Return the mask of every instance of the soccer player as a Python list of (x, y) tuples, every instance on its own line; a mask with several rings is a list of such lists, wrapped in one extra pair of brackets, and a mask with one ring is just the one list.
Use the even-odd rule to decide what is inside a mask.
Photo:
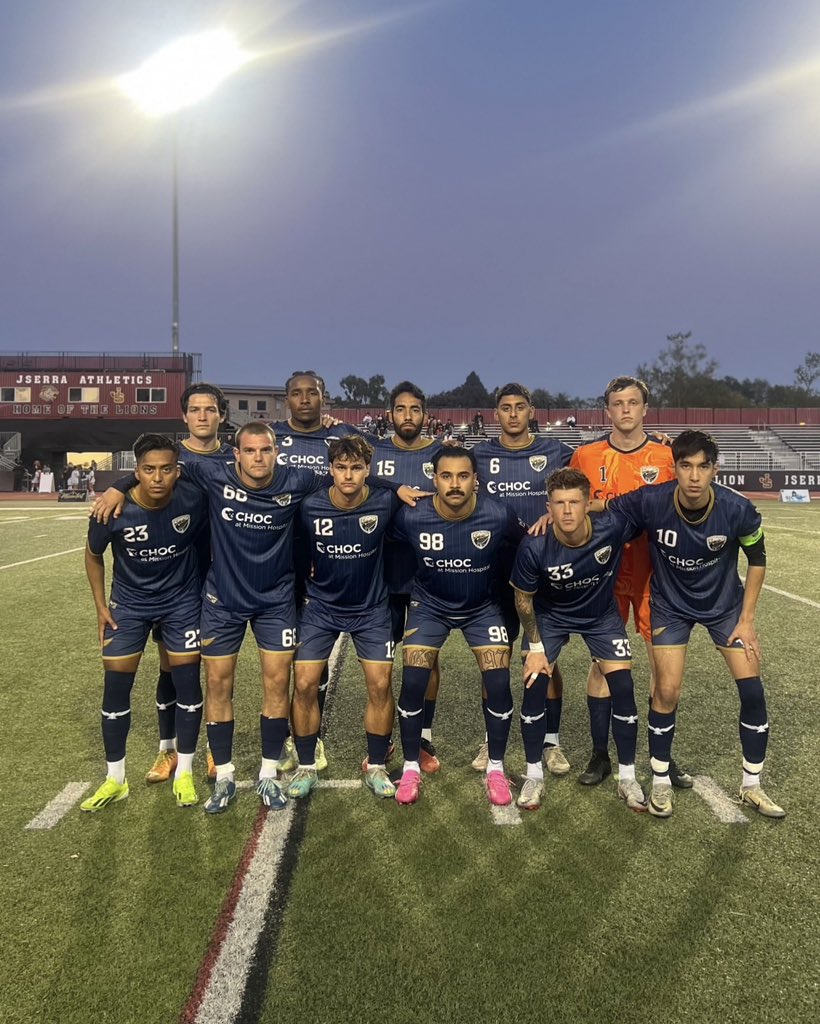
[[(551, 436), (531, 433), (529, 424), (536, 416), (529, 389), (517, 382), (509, 382), (496, 391), (496, 419), (501, 428), (499, 436), (478, 442), (473, 449), (477, 464), (480, 484), (489, 495), (508, 502), (520, 520), (531, 527), (544, 513), (547, 498), (546, 479), (554, 471), (567, 465), (572, 457), (572, 447)], [(554, 665), (547, 695), (546, 707), (547, 723), (544, 757), (549, 771), (556, 776), (570, 772), (570, 765), (560, 746), (559, 733), (562, 695), (562, 681), (559, 668)], [(511, 645), (518, 634), (519, 622), (511, 589), (505, 587), (500, 596)], [(516, 552), (509, 546), (503, 554), (500, 572), (508, 580)], [(485, 771), (487, 758), (486, 740), (472, 763), (477, 771)]]
[[(180, 463), (203, 459), (233, 460), (233, 447), (218, 440), (218, 433), (227, 416), (227, 401), (221, 389), (215, 385), (203, 382), (187, 387), (181, 397), (182, 417), (190, 434), (180, 444)], [(160, 671), (156, 686), (156, 701), (159, 730), (159, 752), (145, 779), (150, 783), (159, 783), (167, 780), (175, 770), (177, 762), (175, 723), (176, 696), (169, 661), (159, 628), (155, 627), (153, 635), (159, 650)], [(210, 534), (207, 524), (200, 534), (198, 548), (201, 583), (205, 580), (210, 562)], [(215, 778), (215, 770), (209, 750), (207, 756), (209, 778)]]
[[(442, 449), (442, 441), (422, 436), (427, 402), (424, 393), (414, 382), (404, 380), (395, 386), (390, 393), (390, 416), (394, 430), (392, 437), (375, 440), (372, 472), (374, 477), (385, 483), (399, 482), (428, 495), (433, 473), (432, 457)], [(416, 555), (407, 543), (388, 538), (384, 550), (385, 578), (387, 583), (392, 621), (392, 637), (395, 645), (402, 642), (416, 569)], [(440, 763), (432, 738), (432, 726), (440, 680), (439, 664), (437, 659), (431, 669), (430, 682), (425, 696), (419, 762), (422, 771), (432, 773), (440, 770)]]
[[(202, 716), (202, 694), (199, 677), (200, 645), (200, 583), (196, 548), (199, 533), (206, 523), (207, 511), (201, 493), (189, 484), (179, 483), (178, 445), (164, 435), (144, 434), (135, 444), (137, 484), (127, 497), (123, 514), (106, 525), (91, 519), (84, 562), (96, 609), (104, 670), (102, 729), (107, 765), (107, 778), (96, 792), (81, 804), (82, 811), (97, 811), (130, 795), (125, 773), (126, 742), (130, 723), (130, 695), (138, 665), (153, 623), (160, 622), (176, 696), (175, 731), (179, 743), (173, 788), (178, 806), (192, 806), (198, 799), (192, 776), (192, 764)], [(110, 543), (115, 561), (110, 601), (106, 603), (104, 551)]]
[[(764, 791), (759, 783), (766, 752), (769, 728), (764, 690), (760, 675), (760, 643), (755, 627), (755, 612), (765, 573), (765, 546), (760, 514), (747, 498), (713, 481), (717, 471), (718, 445), (704, 432), (691, 430), (682, 432), (672, 444), (676, 481), (637, 490), (607, 502), (608, 507), (626, 516), (638, 529), (647, 531), (653, 570), (650, 584), (652, 633), (657, 677), (649, 717), (649, 747), (653, 779), (648, 809), (655, 817), (669, 817), (673, 811), (672, 788), (669, 773), (676, 709), (680, 698), (687, 647), (693, 625), (704, 624), (735, 680), (740, 700), (740, 739), (743, 757), (743, 773), (739, 799), (768, 817), (781, 818), (786, 814)], [(748, 565), (745, 588), (737, 575), (738, 550), (743, 549)]]
[(433, 458), (433, 482), (437, 493), (432, 502), (420, 504), (415, 510), (400, 508), (394, 522), (394, 535), (410, 544), (416, 553), (417, 570), (404, 637), (404, 664), (398, 709), (404, 760), (403, 773), (395, 795), (398, 802), (407, 805), (418, 800), (420, 784), (419, 755), (423, 708), (432, 666), (451, 629), (461, 629), (478, 662), (486, 695), (485, 713), (489, 750), (485, 781), (490, 803), (507, 806), (512, 799), (503, 764), (513, 707), (509, 669), (510, 648), (504, 619), (497, 600), (496, 571), (499, 552), (505, 543), (517, 544), (526, 531), (509, 506), (477, 491), (476, 463), (472, 451), (456, 447), (441, 450)]
[[(628, 376), (619, 376), (610, 381), (604, 393), (604, 405), (613, 429), (605, 436), (575, 449), (569, 465), (584, 472), (590, 482), (592, 499), (601, 501), (631, 492), (637, 488), (674, 480), (674, 466), (670, 447), (645, 431), (644, 423), (648, 407), (648, 388), (642, 380)], [(647, 538), (639, 535), (626, 547), (616, 585), (615, 594), (624, 622), (628, 622), (631, 608), (636, 629), (644, 639), (650, 668), (650, 700), (654, 688), (655, 672), (649, 609), (649, 585), (651, 566)], [(597, 663), (593, 659), (587, 680), (587, 700), (593, 749), (587, 768), (578, 778), (583, 785), (597, 785), (611, 773), (608, 745), (612, 704), (609, 689)], [(671, 761), (669, 774), (674, 786), (690, 789), (694, 780)]]
[(548, 678), (560, 652), (574, 632), (582, 637), (611, 689), (613, 705), (613, 730), (619, 761), (618, 795), (632, 811), (647, 811), (646, 798), (635, 776), (635, 754), (637, 738), (637, 713), (631, 669), (631, 648), (614, 596), (616, 576), (624, 543), (638, 532), (625, 517), (606, 513), (590, 516), (590, 488), (588, 478), (578, 470), (567, 468), (552, 473), (546, 482), (553, 522), (545, 536), (527, 536), (518, 549), (511, 577), (517, 609), (528, 644), (524, 668), (525, 688), (521, 711), (521, 726), (527, 762), (526, 778), (516, 804), (531, 811), (540, 807), (544, 790), (542, 752), (545, 730), (545, 697)]
[(311, 542), (312, 572), (306, 582), (307, 596), (298, 615), (299, 646), (294, 661), (295, 688), (291, 710), (291, 720), (299, 765), (287, 788), (288, 797), (304, 797), (317, 785), (316, 747), (321, 718), (318, 700), (320, 681), (334, 644), (342, 631), (350, 634), (365, 676), (368, 698), (364, 719), (368, 754), (364, 783), (378, 797), (393, 797), (396, 789), (386, 773), (385, 763), (394, 716), (391, 675), (395, 647), (383, 571), (382, 549), (385, 531), (400, 502), (391, 490), (366, 486), (373, 450), (363, 437), (353, 435), (331, 441), (328, 451), (333, 485), (306, 498), (301, 507), (302, 525)]

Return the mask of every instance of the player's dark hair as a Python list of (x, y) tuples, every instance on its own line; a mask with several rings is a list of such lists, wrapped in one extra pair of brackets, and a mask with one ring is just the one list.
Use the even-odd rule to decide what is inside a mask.
[(274, 445), (276, 441), (275, 433), (270, 425), (260, 420), (252, 420), (240, 427), (235, 436), (234, 441), (234, 447), (238, 450), (241, 446), (241, 439), (245, 434), (252, 435), (258, 435), (267, 434), (272, 438)]
[(532, 405), (532, 398), (530, 390), (521, 384), (516, 382), (510, 382), (496, 389), (495, 396), (495, 403), (498, 408), (503, 398), (513, 396), (519, 396), (525, 399), (529, 405)]
[(173, 453), (175, 462), (179, 454), (179, 447), (176, 441), (166, 435), (154, 433), (145, 433), (138, 437), (133, 446), (133, 452), (137, 462), (150, 452), (155, 451), (169, 451)]
[(649, 397), (649, 389), (645, 382), (635, 377), (624, 375), (612, 379), (608, 384), (604, 393), (604, 405), (608, 407), (609, 397), (614, 392), (619, 392), (627, 389), (633, 387), (637, 388), (641, 393), (644, 403), (648, 403)]
[(209, 395), (215, 398), (220, 416), (222, 417), (227, 414), (228, 406), (227, 400), (223, 392), (218, 386), (205, 382), (201, 382), (188, 386), (181, 395), (180, 402), (183, 413), (187, 413), (187, 409), (189, 400), (193, 395)]
[(307, 369), (309, 370), (300, 370), (292, 372), (286, 381), (285, 386), (286, 394), (289, 393), (292, 382), (299, 377), (308, 377), (314, 379), (323, 397), (326, 393), (326, 388), (324, 380), (315, 370)]
[(389, 398), (389, 407), (392, 412), (397, 398), (400, 394), (409, 393), (420, 402), (423, 412), (426, 411), (426, 397), (424, 393), (418, 386), (411, 382), (406, 380), (399, 383), (391, 390)]
[(672, 443), (672, 453), (674, 462), (677, 463), (683, 459), (690, 458), (702, 451), (711, 465), (717, 465), (718, 457), (718, 446), (713, 437), (703, 431), (687, 430), (679, 434)]
[(434, 473), (437, 473), (439, 464), (442, 459), (459, 458), (464, 458), (468, 459), (471, 465), (473, 473), (477, 473), (477, 462), (472, 450), (463, 447), (455, 446), (444, 446), (433, 455), (431, 460)]
[(590, 494), (590, 482), (584, 473), (576, 469), (565, 467), (553, 472), (547, 479), (547, 492), (550, 497), (557, 490), (565, 490), (580, 489), (588, 501)]
[(348, 460), (353, 461), (362, 460), (367, 464), (371, 464), (374, 449), (361, 435), (348, 435), (331, 441), (328, 447), (328, 460), (331, 464), (337, 460)]

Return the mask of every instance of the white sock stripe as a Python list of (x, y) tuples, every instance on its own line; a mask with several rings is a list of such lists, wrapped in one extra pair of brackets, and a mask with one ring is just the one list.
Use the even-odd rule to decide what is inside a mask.
[(422, 713), (423, 707), (415, 711), (407, 711), (397, 704), (397, 710), (400, 716), (404, 718), (409, 718), (417, 716)]
[(511, 717), (514, 709), (510, 708), (508, 712), (497, 712), (492, 710), (491, 708), (487, 707), (487, 710), (490, 715), (503, 721)]
[(660, 736), (666, 733), (672, 731), (675, 727), (674, 723), (672, 725), (665, 727), (659, 727), (648, 725), (649, 731), (656, 735)]
[(131, 712), (130, 706), (129, 708), (123, 711), (115, 712), (107, 712), (103, 709), (101, 712), (102, 717), (109, 720), (115, 720), (120, 717), (124, 717), (125, 715), (129, 715)]
[(630, 725), (638, 723), (638, 717), (637, 713), (634, 715), (623, 716), (617, 715), (613, 713), (612, 718)]
[(761, 725), (757, 725), (745, 723), (741, 718), (740, 723), (742, 727), (759, 734), (765, 733), (769, 729), (769, 725), (768, 721)]
[(172, 700), (172, 701), (165, 703), (156, 702), (156, 706), (157, 710), (167, 710), (177, 704), (177, 700)]
[(524, 715), (522, 711), (520, 714), (521, 721), (527, 724), (532, 724), (544, 718), (545, 716), (545, 711), (540, 714), (536, 716), (530, 716)]
[(200, 701), (198, 704), (188, 705), (178, 704), (178, 708), (183, 711), (194, 712), (202, 708), (204, 704), (204, 701)]

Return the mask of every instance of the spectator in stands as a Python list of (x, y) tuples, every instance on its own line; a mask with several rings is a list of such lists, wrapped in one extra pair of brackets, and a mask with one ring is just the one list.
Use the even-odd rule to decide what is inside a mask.
[(569, 427), (574, 429), (576, 425), (576, 418), (574, 414), (570, 414), (566, 420), (566, 425)]
[(86, 484), (88, 492), (88, 496), (92, 499), (96, 497), (95, 491), (97, 464), (95, 460), (92, 460), (87, 475)]
[(538, 417), (534, 416), (530, 419), (528, 429), (531, 434), (538, 434), (540, 431), (539, 423), (537, 418)]
[(12, 469), (13, 477), (13, 490), (16, 492), (23, 490), (23, 481), (25, 473), (25, 469), (24, 465), (18, 456), (14, 461)]
[(38, 460), (34, 460), (31, 479), (31, 492), (39, 492), (40, 479), (43, 471), (42, 463)]
[(78, 467), (69, 464), (70, 471), (66, 482), (68, 491), (75, 492), (79, 489), (80, 483), (80, 473)]
[(473, 421), (473, 433), (482, 436), (486, 437), (486, 432), (482, 413), (480, 411), (475, 414)]
[(452, 438), (454, 433), (454, 426), (451, 419), (448, 419), (444, 428), (444, 438), (447, 439)]
[(368, 413), (366, 413), (362, 420), (362, 429), (364, 433), (370, 433), (372, 428), (373, 422), (373, 417)]

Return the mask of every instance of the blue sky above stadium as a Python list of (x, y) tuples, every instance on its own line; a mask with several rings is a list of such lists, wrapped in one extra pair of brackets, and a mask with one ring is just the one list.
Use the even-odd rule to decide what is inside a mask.
[(220, 26), (231, 28), (258, 57), (199, 106), (179, 115), (181, 349), (202, 352), (206, 377), (229, 383), (281, 383), (289, 371), (309, 364), (324, 373), (333, 391), (345, 373), (413, 378), (430, 391), (459, 384), (473, 368), (490, 387), (512, 377), (581, 395), (600, 393), (602, 381), (654, 358), (671, 332), (690, 330), (719, 362), (719, 373), (789, 383), (807, 351), (818, 349), (820, 238), (820, 8), (814, 0), (705, 2), (501, 0), (291, 0), (184, 0), (102, 4), (97, 0), (43, 0), (6, 9), (0, 53), (0, 215), (6, 256), (0, 290), (4, 350), (170, 350), (172, 122), (144, 120), (112, 86), (112, 80), (179, 35)]

